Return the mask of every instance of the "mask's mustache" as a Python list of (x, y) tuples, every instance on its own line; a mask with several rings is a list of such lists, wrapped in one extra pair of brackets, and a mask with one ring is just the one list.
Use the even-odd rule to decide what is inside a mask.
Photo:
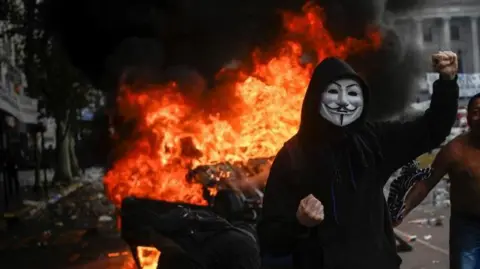
[[(330, 104), (325, 104), (325, 105), (328, 109), (340, 112), (353, 112), (357, 110), (359, 108), (349, 104), (346, 105), (342, 104), (332, 103)], [(349, 108), (350, 105), (353, 108)]]

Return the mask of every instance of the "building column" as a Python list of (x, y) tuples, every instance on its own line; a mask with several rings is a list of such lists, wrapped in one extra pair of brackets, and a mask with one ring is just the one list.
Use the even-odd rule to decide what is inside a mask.
[(442, 46), (442, 50), (451, 50), (451, 42), (450, 23), (450, 17), (444, 17), (443, 19), (442, 17), (443, 34), (442, 38), (443, 38)]
[(421, 19), (414, 19), (415, 27), (415, 42), (419, 49), (423, 50), (424, 46), (423, 26), (423, 20)]
[(473, 58), (473, 62), (474, 72), (476, 73), (480, 73), (480, 53), (479, 42), (478, 21), (478, 17), (471, 17), (471, 26), (472, 44)]

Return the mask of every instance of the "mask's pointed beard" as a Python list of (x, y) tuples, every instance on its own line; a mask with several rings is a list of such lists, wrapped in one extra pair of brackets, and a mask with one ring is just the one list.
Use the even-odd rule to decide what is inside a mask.
[(344, 119), (344, 115), (340, 115), (340, 125), (343, 126)]

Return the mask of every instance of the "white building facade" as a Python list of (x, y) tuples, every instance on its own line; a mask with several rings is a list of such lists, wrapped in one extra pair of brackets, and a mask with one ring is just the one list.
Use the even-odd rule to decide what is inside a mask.
[(480, 9), (480, 0), (428, 0), (422, 7), (402, 14), (398, 14), (391, 20), (392, 26), (397, 29), (403, 42), (415, 44), (424, 51), (426, 65), (430, 61), (429, 57), (433, 53), (440, 50), (450, 50), (457, 53), (459, 60), (459, 73), (480, 73), (480, 49), (479, 45), (480, 41), (479, 27)]
[[(480, 0), (425, 0), (425, 4), (420, 7), (401, 14), (397, 14), (393, 17), (387, 18), (391, 27), (396, 29), (399, 36), (403, 43), (414, 45), (422, 51), (424, 66), (425, 70), (429, 70), (431, 65), (431, 54), (443, 50), (447, 50), (455, 52), (458, 56), (459, 64), (459, 78), (460, 94), (459, 105), (464, 108), (470, 97), (480, 92)], [(433, 83), (437, 78), (439, 74), (431, 73), (427, 73), (421, 79), (416, 97), (417, 102), (425, 101), (430, 99)]]

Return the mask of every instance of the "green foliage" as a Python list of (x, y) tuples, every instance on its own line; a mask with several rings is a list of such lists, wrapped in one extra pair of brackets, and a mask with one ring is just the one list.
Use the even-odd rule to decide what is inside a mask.
[(27, 91), (32, 97), (43, 99), (46, 104), (46, 108), (51, 115), (58, 117), (62, 120), (66, 111), (86, 106), (87, 102), (85, 95), (89, 91), (90, 86), (83, 75), (71, 64), (68, 57), (54, 35), (46, 30), (45, 20), (48, 12), (44, 3), (36, 0), (3, 0), (1, 3), (3, 8), (0, 11), (0, 15), (7, 21), (0, 29), (0, 36), (14, 37), (17, 42), (17, 46), (23, 49), (22, 53), (18, 53), (19, 63), (23, 68), (27, 77), (28, 85)]
[(59, 44), (54, 37), (50, 37), (43, 45), (41, 50), (37, 52), (40, 59), (37, 63), (38, 69), (42, 72), (37, 72), (38, 76), (38, 85), (46, 99), (46, 104), (47, 110), (51, 112), (59, 120), (63, 120), (67, 116), (65, 112), (78, 109), (88, 105), (86, 95), (90, 88), (90, 86), (84, 79), (79, 70), (72, 66), (68, 58)]

